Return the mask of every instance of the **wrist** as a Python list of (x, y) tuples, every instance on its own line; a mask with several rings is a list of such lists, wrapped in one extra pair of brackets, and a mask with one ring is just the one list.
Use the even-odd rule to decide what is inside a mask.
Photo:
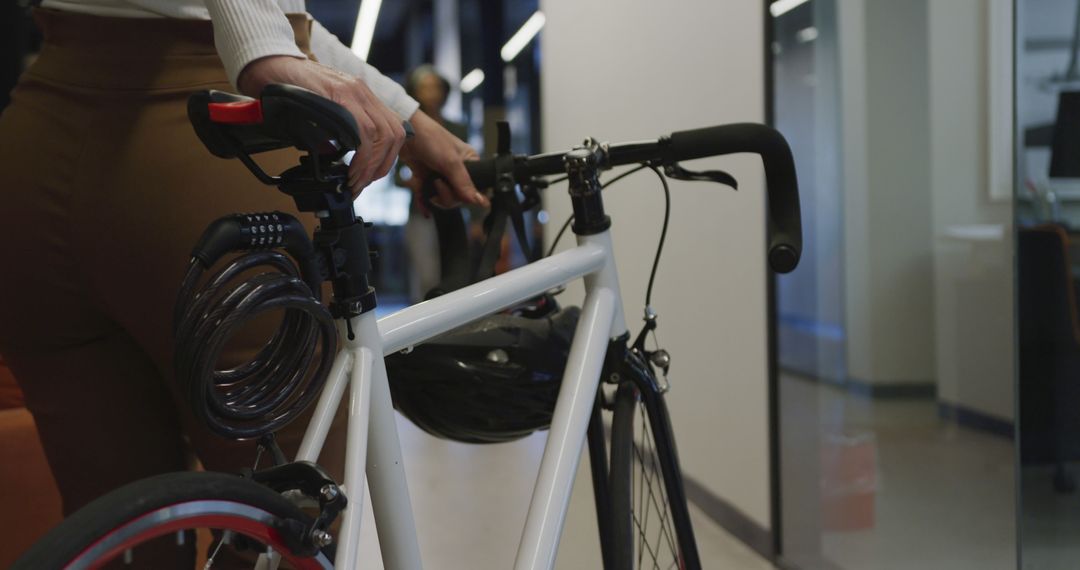
[(438, 127), (438, 124), (433, 121), (430, 117), (418, 109), (408, 119), (413, 128), (414, 133), (414, 137), (406, 141), (405, 146), (410, 147), (423, 142), (420, 139), (425, 136), (430, 136), (432, 126)]
[(274, 83), (297, 83), (291, 78), (296, 76), (295, 69), (308, 59), (285, 55), (276, 55), (257, 59), (247, 64), (237, 78), (237, 89), (243, 94), (256, 98), (265, 86)]

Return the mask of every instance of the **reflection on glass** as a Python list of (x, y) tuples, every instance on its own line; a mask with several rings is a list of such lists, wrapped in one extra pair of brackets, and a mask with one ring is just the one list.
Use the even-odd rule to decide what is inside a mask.
[(1080, 36), (1080, 3), (1076, 0), (1022, 0), (1018, 5), (1016, 102), (1018, 187), (1016, 194), (1020, 441), (1021, 558), (1023, 569), (1074, 569), (1080, 556), (1080, 497), (1077, 492), (1077, 462), (1080, 458), (1080, 414), (1074, 404), (1080, 400), (1080, 332), (1078, 324), (1075, 278), (1078, 263), (1077, 230), (1080, 225), (1080, 66), (1077, 61)]
[[(1014, 488), (1014, 323), (1011, 176), (998, 162), (1010, 163), (1011, 75), (987, 72), (1001, 63), (993, 42), (1009, 42), (1009, 0), (808, 0), (773, 18), (774, 123), (792, 143), (799, 173), (807, 241), (804, 266), (778, 280), (778, 334), (781, 371), (781, 556), (800, 568), (860, 570), (926, 568), (1003, 569), (1016, 567)], [(993, 191), (1004, 171), (1006, 192)]]

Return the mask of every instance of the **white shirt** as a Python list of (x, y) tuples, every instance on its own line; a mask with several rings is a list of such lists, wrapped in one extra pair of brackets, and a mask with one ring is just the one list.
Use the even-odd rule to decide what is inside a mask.
[[(305, 0), (44, 0), (42, 6), (53, 9), (110, 17), (199, 19), (212, 21), (214, 30), (215, 44), (231, 83), (235, 86), (240, 73), (248, 63), (260, 58), (275, 55), (306, 57), (296, 45), (294, 35), (285, 13), (306, 13)], [(319, 62), (361, 79), (379, 99), (403, 119), (409, 119), (416, 111), (419, 104), (406, 94), (402, 87), (359, 58), (318, 22), (312, 21), (311, 48)]]

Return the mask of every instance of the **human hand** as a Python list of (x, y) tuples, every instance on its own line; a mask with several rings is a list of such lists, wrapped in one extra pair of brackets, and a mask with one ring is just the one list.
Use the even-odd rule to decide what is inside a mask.
[(413, 174), (408, 184), (417, 195), (426, 182), (432, 182), (437, 195), (431, 199), (432, 203), (443, 208), (451, 208), (466, 203), (484, 207), (490, 207), (490, 201), (477, 190), (464, 166), (464, 161), (478, 159), (476, 151), (444, 128), (437, 122), (419, 110), (410, 119), (416, 135), (402, 147), (401, 158), (410, 168)]
[(386, 175), (392, 166), (405, 141), (405, 132), (400, 118), (377, 98), (361, 80), (311, 60), (288, 56), (272, 56), (253, 61), (245, 67), (238, 78), (238, 87), (243, 94), (256, 97), (266, 85), (274, 83), (292, 84), (308, 89), (345, 107), (355, 118), (360, 131), (361, 144), (349, 166), (348, 187), (354, 197), (371, 182)]

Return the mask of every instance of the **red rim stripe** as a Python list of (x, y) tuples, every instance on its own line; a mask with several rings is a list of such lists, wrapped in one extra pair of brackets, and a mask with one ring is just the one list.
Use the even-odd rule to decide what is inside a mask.
[[(108, 550), (98, 560), (92, 561), (91, 568), (96, 570), (127, 550), (152, 539), (182, 530), (194, 528), (207, 528), (233, 531), (257, 540), (270, 546), (292, 565), (301, 570), (321, 570), (322, 566), (313, 558), (298, 558), (291, 554), (285, 546), (278, 531), (258, 521), (241, 516), (226, 514), (205, 514), (171, 520), (147, 528), (144, 532), (132, 536)], [(102, 542), (131, 525), (139, 523), (144, 518), (155, 515), (159, 511), (188, 503), (179, 503), (157, 509), (114, 529), (82, 551), (75, 561)]]

